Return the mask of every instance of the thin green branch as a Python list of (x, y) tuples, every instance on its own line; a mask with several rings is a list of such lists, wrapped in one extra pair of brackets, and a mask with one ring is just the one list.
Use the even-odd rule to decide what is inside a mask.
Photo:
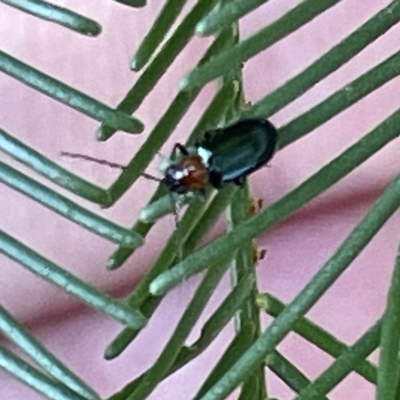
[(144, 130), (144, 126), (140, 121), (122, 112), (114, 110), (104, 104), (93, 98), (32, 67), (1, 51), (0, 52), (0, 71), (1, 71), (13, 77), (23, 83), (64, 104), (101, 122), (105, 122), (117, 130), (120, 129), (132, 133), (138, 133)]
[(4, 347), (0, 346), (0, 367), (30, 387), (43, 395), (47, 398), (53, 400), (85, 400), (86, 398), (79, 395), (61, 383), (56, 382), (15, 355)]
[[(345, 240), (339, 248), (292, 302), (269, 326), (260, 337), (230, 369), (213, 388), (211, 388), (200, 400), (219, 400), (223, 399), (248, 376), (253, 369), (262, 362), (265, 356), (273, 351), (275, 347), (292, 329), (296, 321), (304, 315), (332, 285), (349, 266), (381, 228), (400, 206), (400, 174), (388, 187), (375, 203), (369, 212)], [(364, 359), (373, 349), (369, 335), (367, 343), (363, 343), (362, 349), (358, 352), (346, 351), (337, 360), (346, 360), (350, 356), (354, 362), (354, 368), (360, 360)], [(340, 367), (338, 371), (343, 372), (345, 368)]]
[(302, 2), (292, 10), (287, 13), (277, 21), (262, 29), (254, 35), (214, 58), (207, 63), (193, 70), (181, 79), (181, 90), (191, 90), (202, 86), (220, 76), (226, 75), (232, 70), (238, 68), (241, 64), (279, 40), (283, 38), (310, 21), (329, 8), (336, 4), (341, 0), (307, 0)]
[[(303, 373), (280, 353), (276, 350), (269, 354), (266, 358), (266, 366), (272, 371), (284, 382), (293, 390), (298, 393), (303, 389), (308, 386), (311, 382)], [(327, 400), (326, 396), (322, 396), (318, 399), (323, 400)]]
[(40, 0), (2, 0), (0, 1), (20, 10), (45, 20), (56, 23), (82, 34), (90, 36), (97, 36), (101, 31), (101, 25), (95, 21), (85, 17), (68, 9)]
[[(196, 23), (207, 13), (216, 2), (216, 0), (198, 0), (192, 9), (164, 45), (160, 51), (152, 61), (127, 94), (116, 108), (126, 113), (133, 113), (140, 105), (148, 94), (154, 87), (158, 81), (164, 74), (176, 57), (183, 49), (193, 36)], [(110, 124), (106, 122), (100, 126), (97, 137), (101, 140), (107, 140), (115, 133), (116, 129)]]
[(100, 400), (100, 396), (58, 359), (5, 309), (0, 304), (0, 331), (18, 346), (26, 353), (50, 375), (67, 386), (72, 390), (84, 397), (90, 400)]
[(11, 167), (1, 162), (0, 163), (0, 181), (12, 188), (20, 192), (77, 224), (102, 237), (124, 246), (137, 248), (143, 244), (143, 238), (135, 232), (122, 227), (93, 213), (63, 196), (48, 188), (42, 184), (23, 174)]
[(209, 14), (196, 25), (196, 34), (204, 36), (210, 35), (216, 33), (221, 29), (225, 28), (234, 23), (240, 18), (254, 10), (261, 5), (268, 2), (270, 0), (249, 0), (245, 1), (239, 0), (233, 0), (224, 3), (218, 7), (214, 8)]
[(396, 400), (396, 392), (399, 384), (400, 370), (399, 360), (400, 340), (400, 247), (399, 247), (388, 296), (386, 309), (383, 317), (378, 374), (377, 396), (377, 400)]
[(353, 170), (400, 134), (398, 127), (400, 123), (400, 111), (397, 111), (359, 141), (317, 172), (306, 181), (262, 212), (241, 224), (233, 231), (219, 238), (212, 243), (204, 247), (155, 279), (150, 286), (151, 293), (158, 295), (164, 293), (190, 276), (207, 267), (211, 267), (218, 259), (221, 254), (231, 254), (235, 250), (245, 241), (253, 238), (270, 229), (317, 196), (329, 188)]
[(15, 159), (34, 170), (58, 185), (76, 194), (81, 197), (106, 207), (109, 202), (109, 195), (106, 190), (95, 185), (66, 170), (55, 163), (35, 150), (26, 145), (0, 128), (0, 149)]
[(379, 321), (371, 328), (352, 346), (345, 350), (338, 359), (317, 378), (304, 389), (300, 393), (295, 399), (298, 400), (308, 400), (312, 398), (320, 398), (328, 393), (350, 373), (354, 370), (358, 363), (367, 357), (379, 346), (381, 326), (381, 321)]
[(178, 355), (184, 343), (201, 314), (227, 268), (226, 260), (222, 260), (222, 262), (213, 268), (208, 270), (197, 290), (192, 300), (186, 309), (171, 337), (169, 341), (155, 363), (148, 371), (135, 390), (131, 395), (127, 397), (127, 400), (143, 400), (151, 393), (170, 369)]
[[(302, 317), (293, 325), (293, 331), (311, 343), (335, 358), (337, 358), (349, 347), (334, 336), (308, 319), (309, 318)], [(257, 299), (258, 306), (274, 318), (278, 317), (283, 311), (285, 309), (286, 305), (270, 294), (260, 294)], [(363, 360), (356, 366), (355, 371), (371, 383), (376, 385), (377, 379), (377, 367), (368, 360)]]
[(5, 233), (6, 232), (0, 231), (0, 252), (19, 263), (38, 276), (47, 281), (55, 285), (93, 307), (119, 321), (136, 329), (142, 328), (148, 320), (144, 317), (140, 312), (113, 298), (94, 287), (82, 281), (69, 272), (63, 269)]
[[(280, 87), (257, 102), (248, 110), (244, 110), (242, 118), (257, 116), (267, 118), (278, 111), (310, 89), (315, 84), (323, 79), (343, 65), (353, 57), (363, 50), (371, 43), (386, 32), (397, 23), (400, 17), (400, 1), (396, 0), (387, 7), (376, 14), (351, 34), (303, 71)], [(345, 87), (346, 92), (338, 94), (344, 104), (338, 109), (342, 110), (389, 80), (396, 76), (395, 70), (398, 60), (393, 60), (393, 64), (384, 66), (388, 69), (380, 71), (377, 67), (371, 70), (371, 75), (365, 74), (352, 84)], [(336, 108), (342, 103), (338, 102)], [(327, 121), (327, 118), (321, 120)]]
[(176, 20), (187, 0), (167, 0), (164, 5), (157, 18), (152, 25), (151, 29), (145, 37), (136, 53), (133, 57), (131, 63), (131, 70), (138, 71), (143, 68), (165, 38), (172, 25)]
[[(253, 277), (253, 288), (246, 301), (236, 315), (236, 331), (246, 330), (250, 330), (254, 332), (253, 336), (249, 338), (247, 345), (249, 347), (258, 337), (261, 331), (260, 314), (256, 302), (257, 289), (256, 280), (255, 262), (252, 257), (253, 245), (252, 239), (243, 243), (238, 250), (232, 263), (231, 272), (233, 284), (237, 284), (237, 282), (246, 277)], [(236, 191), (235, 196), (230, 206), (227, 211), (227, 223), (230, 230), (234, 229), (250, 217), (250, 196), (248, 184), (241, 190)], [(241, 388), (239, 400), (246, 400), (250, 398), (254, 400), (263, 400), (267, 398), (264, 366), (260, 365), (244, 382)]]
[[(241, 190), (237, 190), (231, 204), (226, 213), (226, 216), (228, 231), (231, 231), (250, 217), (250, 201), (249, 187), (247, 183)], [(256, 280), (256, 276), (254, 267), (254, 263), (251, 256), (253, 247), (252, 241), (251, 239), (242, 244), (236, 254), (235, 258), (232, 262), (231, 275), (233, 284), (236, 285), (239, 280), (247, 276), (252, 276), (255, 284)], [(238, 331), (250, 323), (259, 328), (258, 310), (256, 309), (255, 296), (250, 296), (248, 304), (238, 314), (236, 320), (236, 329)], [(252, 294), (255, 295), (257, 291), (255, 285)]]

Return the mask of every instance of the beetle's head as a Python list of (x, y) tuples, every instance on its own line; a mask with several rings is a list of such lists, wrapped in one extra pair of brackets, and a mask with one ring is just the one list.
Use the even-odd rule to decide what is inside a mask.
[(190, 187), (188, 187), (186, 180), (188, 173), (187, 169), (183, 167), (179, 164), (171, 164), (165, 169), (164, 173), (164, 177), (162, 181), (170, 191), (180, 194), (183, 194), (190, 190)]

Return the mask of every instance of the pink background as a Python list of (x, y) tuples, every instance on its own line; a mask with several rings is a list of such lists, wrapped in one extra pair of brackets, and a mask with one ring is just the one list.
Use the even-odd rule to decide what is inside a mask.
[[(118, 323), (90, 309), (56, 288), (40, 280), (1, 254), (0, 303), (20, 319), (53, 351), (103, 396), (109, 396), (152, 363), (162, 349), (196, 286), (197, 277), (185, 282), (169, 294), (157, 313), (135, 343), (115, 361), (104, 361), (103, 354), (105, 347), (122, 328)], [(146, 8), (134, 10), (110, 1), (85, 2), (71, 0), (57, 2), (101, 22), (104, 31), (97, 39), (90, 38), (42, 21), (0, 4), (0, 49), (110, 105), (117, 105), (138, 75), (129, 70), (129, 60), (159, 11), (159, 2), (150, 1)], [(330, 190), (271, 231), (259, 238), (258, 244), (267, 250), (267, 255), (258, 268), (261, 290), (270, 292), (289, 302), (325, 262), (360, 220), (397, 172), (399, 141), (393, 143)], [(210, 40), (197, 38), (177, 60), (136, 114), (147, 126), (143, 136), (119, 134), (106, 143), (96, 143), (95, 133), (98, 123), (21, 84), (4, 74), (0, 74), (0, 123), (1, 127), (65, 166), (106, 188), (116, 178), (115, 172), (97, 165), (59, 158), (60, 150), (76, 151), (124, 163), (134, 154), (177, 92), (179, 78), (193, 66)], [(173, 217), (162, 220), (147, 238), (148, 242), (117, 272), (106, 271), (105, 262), (116, 246), (78, 227), (2, 184), (0, 200), (0, 227), (73, 273), (113, 294), (122, 295), (129, 291), (143, 272), (157, 256), (165, 238), (165, 230), (174, 230)], [(280, 198), (373, 128), (397, 109), (400, 81), (396, 79), (322, 126), (307, 137), (277, 154), (270, 168), (254, 175), (254, 194), (267, 205)], [(399, 215), (396, 214), (349, 269), (310, 312), (309, 316), (350, 345), (377, 320), (383, 309), (398, 242)], [(255, 101), (299, 72), (391, 1), (379, 0), (343, 0), (340, 4), (297, 32), (261, 54), (247, 64), (245, 70), (245, 83), (248, 101)], [(270, 119), (279, 127), (300, 114), (396, 51), (400, 29), (395, 27), (343, 67)], [(231, 325), (201, 357), (160, 385), (148, 399), (187, 399), (192, 397), (230, 338), (232, 330)], [(102, 210), (63, 191), (65, 195), (126, 227), (130, 227), (155, 188), (152, 182), (141, 183), (130, 190), (112, 210)], [(294, 335), (290, 335), (278, 348), (311, 378), (316, 377), (333, 360)], [(268, 4), (245, 18), (242, 24), (244, 37), (277, 18), (299, 1), (291, 0), (271, 0)], [(331, 393), (330, 398), (336, 400), (346, 398), (369, 400), (374, 398), (373, 386), (353, 373)], [(184, 138), (197, 121), (214, 90), (210, 84), (191, 108), (165, 149), (180, 137)], [(40, 399), (39, 395), (0, 371), (0, 396), (5, 399)], [(269, 394), (286, 400), (294, 394), (269, 372)], [(204, 321), (227, 292), (229, 284), (226, 278), (207, 309)], [(1, 159), (36, 177), (33, 173), (1, 153)], [(157, 159), (148, 171), (157, 174)], [(197, 338), (201, 322), (188, 342)], [(212, 235), (221, 234), (224, 228), (220, 225)]]

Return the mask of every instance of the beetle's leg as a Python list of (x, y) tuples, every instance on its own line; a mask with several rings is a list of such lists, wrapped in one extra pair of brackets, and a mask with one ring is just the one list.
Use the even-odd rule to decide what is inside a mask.
[(246, 179), (244, 176), (240, 176), (236, 178), (235, 177), (234, 182), (235, 184), (241, 187), (243, 187), (245, 183)]
[(190, 154), (188, 149), (183, 145), (179, 143), (175, 143), (175, 144), (172, 151), (174, 156), (178, 150), (183, 156), (188, 156)]
[(216, 189), (220, 189), (222, 186), (222, 179), (221, 174), (214, 170), (211, 170), (209, 173), (209, 181), (214, 188)]
[(211, 131), (206, 131), (204, 134), (204, 138), (207, 140), (211, 139), (212, 136)]
[(204, 189), (198, 189), (195, 194), (195, 195), (200, 201), (204, 203), (206, 200), (206, 190)]

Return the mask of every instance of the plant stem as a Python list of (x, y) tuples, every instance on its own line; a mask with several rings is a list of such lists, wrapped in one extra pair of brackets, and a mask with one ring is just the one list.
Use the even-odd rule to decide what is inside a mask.
[(388, 296), (386, 309), (383, 317), (378, 374), (377, 396), (377, 400), (396, 400), (396, 392), (399, 384), (400, 370), (399, 360), (400, 326), (400, 247), (399, 247)]

